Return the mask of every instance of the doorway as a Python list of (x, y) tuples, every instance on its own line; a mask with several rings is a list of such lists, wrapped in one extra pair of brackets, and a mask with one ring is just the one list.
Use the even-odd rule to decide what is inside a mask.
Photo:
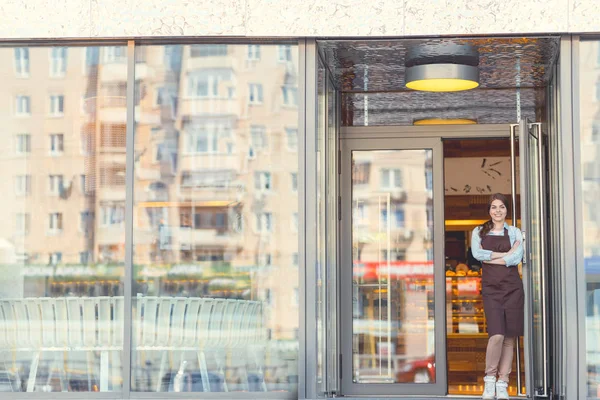
[[(466, 127), (350, 128), (343, 129), (341, 144), (341, 259), (342, 263), (341, 278), (341, 359), (346, 360), (342, 369), (341, 392), (347, 395), (439, 395), (480, 396), (483, 389), (483, 375), (487, 342), (486, 323), (481, 296), (481, 265), (469, 253), (471, 231), (487, 219), (487, 200), (495, 192), (510, 194), (512, 211), (508, 218), (527, 233), (527, 252), (520, 270), (526, 289), (526, 336), (520, 339), (513, 365), (513, 377), (509, 386), (510, 396), (527, 395), (527, 386), (539, 390), (547, 376), (548, 337), (544, 327), (547, 322), (544, 220), (543, 189), (545, 149), (541, 125), (524, 121), (519, 125), (501, 125)], [(527, 215), (528, 222), (521, 221), (520, 215)]]
[[(363, 41), (339, 40), (317, 41), (317, 108), (316, 177), (317, 218), (316, 357), (317, 392), (327, 396), (481, 396), (485, 365), (486, 323), (481, 300), (481, 271), (469, 256), (470, 233), (486, 218), (486, 204), (490, 193), (501, 192), (510, 197), (513, 221), (525, 232), (525, 257), (521, 269), (526, 295), (526, 331), (517, 348), (509, 390), (512, 396), (547, 397), (551, 394), (551, 341), (559, 342), (547, 330), (550, 322), (549, 303), (548, 243), (556, 240), (545, 235), (548, 222), (547, 136), (558, 136), (557, 71), (559, 38), (523, 38), (426, 39)], [(479, 53), (480, 87), (475, 90), (445, 93), (411, 91), (404, 88), (407, 59), (415, 47), (432, 49), (469, 42)]]

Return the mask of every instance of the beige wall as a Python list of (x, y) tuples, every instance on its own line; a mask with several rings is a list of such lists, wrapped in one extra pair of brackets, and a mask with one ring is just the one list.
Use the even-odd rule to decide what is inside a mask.
[(380, 0), (373, 2), (353, 0), (318, 1), (284, 0), (220, 0), (191, 2), (180, 0), (166, 2), (162, 0), (5, 0), (0, 8), (0, 38), (122, 37), (145, 36), (388, 36), (533, 33), (546, 32), (599, 32), (600, 26), (597, 16), (600, 6), (598, 0), (427, 0)]

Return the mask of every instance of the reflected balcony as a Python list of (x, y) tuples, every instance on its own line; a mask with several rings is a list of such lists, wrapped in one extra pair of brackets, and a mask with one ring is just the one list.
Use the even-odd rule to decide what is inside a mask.
[(125, 186), (117, 185), (111, 185), (109, 186), (101, 186), (96, 190), (96, 194), (99, 200), (104, 201), (124, 201), (126, 196), (126, 190)]
[(180, 114), (185, 117), (204, 116), (241, 116), (241, 104), (238, 98), (216, 97), (186, 97), (181, 100), (180, 107)]
[(242, 169), (244, 159), (238, 154), (214, 153), (205, 153), (199, 152), (191, 153), (184, 150), (179, 154), (182, 154), (180, 161), (180, 167), (181, 171), (191, 173), (209, 173), (210, 170), (214, 170), (216, 174), (220, 174), (224, 171), (234, 174)]
[(213, 246), (231, 248), (240, 248), (243, 244), (243, 236), (229, 232), (222, 229), (194, 229), (187, 227), (171, 227), (171, 233), (173, 240), (177, 242), (182, 250), (191, 249), (195, 247), (208, 246)]

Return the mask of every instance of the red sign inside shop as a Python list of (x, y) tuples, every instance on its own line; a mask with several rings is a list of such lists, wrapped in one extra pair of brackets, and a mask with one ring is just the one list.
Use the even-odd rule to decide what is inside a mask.
[(384, 261), (382, 262), (355, 262), (353, 268), (353, 277), (365, 280), (377, 280), (389, 277), (393, 279), (397, 279), (408, 278), (408, 279), (421, 278), (427, 279), (433, 277), (434, 268), (433, 261), (427, 261), (423, 262), (417, 261)]

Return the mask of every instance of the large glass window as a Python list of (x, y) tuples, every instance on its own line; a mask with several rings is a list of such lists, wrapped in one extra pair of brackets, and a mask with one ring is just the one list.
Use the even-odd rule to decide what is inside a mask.
[(586, 346), (588, 398), (593, 399), (600, 399), (600, 239), (600, 142), (598, 142), (598, 127), (600, 123), (600, 103), (598, 103), (598, 88), (600, 84), (600, 76), (598, 72), (598, 61), (600, 57), (600, 41), (581, 41), (580, 46), (579, 60), (580, 122), (581, 182), (580, 182), (582, 193), (581, 202), (583, 221), (583, 250), (586, 281), (586, 307), (585, 311), (586, 329)]
[[(0, 153), (0, 218), (3, 222), (0, 226), (0, 392), (44, 392), (48, 398), (59, 398), (61, 392), (120, 392), (122, 388), (122, 358), (124, 331), (123, 283), (124, 265), (124, 225), (104, 227), (94, 217), (105, 202), (125, 201), (125, 187), (96, 188), (97, 177), (104, 168), (125, 169), (125, 145), (115, 148), (101, 148), (96, 140), (104, 123), (127, 123), (125, 103), (113, 107), (103, 92), (106, 85), (116, 82), (127, 83), (126, 63), (106, 72), (91, 68), (94, 54), (111, 51), (110, 47), (46, 47), (1, 48), (0, 53), (6, 62), (0, 68), (0, 103), (3, 141)], [(91, 138), (86, 145), (88, 152), (83, 154), (79, 143), (83, 131)], [(81, 181), (87, 182), (87, 192), (79, 187)], [(88, 65), (87, 74), (82, 73), (82, 65)], [(51, 118), (64, 115), (70, 118)]]
[[(206, 45), (185, 46), (144, 46), (135, 49), (145, 53), (145, 64), (135, 64), (141, 95), (135, 118), (135, 132), (133, 293), (134, 293), (131, 390), (141, 392), (297, 392), (299, 305), (297, 158), (286, 151), (266, 152), (270, 143), (280, 149), (297, 147), (297, 132), (298, 110), (292, 107), (282, 108), (282, 86), (289, 90), (289, 104), (296, 104), (298, 73), (297, 46), (290, 46), (283, 53), (277, 45)], [(115, 203), (100, 209), (101, 223), (110, 225), (119, 219)], [(248, 59), (261, 61), (250, 71), (245, 67)], [(279, 63), (282, 56), (289, 63)], [(265, 107), (248, 107), (249, 103)]]

